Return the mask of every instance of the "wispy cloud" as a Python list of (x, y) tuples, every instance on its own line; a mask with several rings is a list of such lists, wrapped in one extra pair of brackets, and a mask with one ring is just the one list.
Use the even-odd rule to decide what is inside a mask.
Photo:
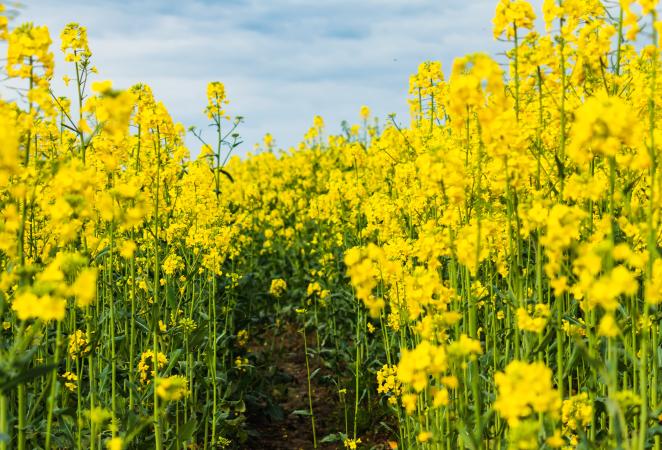
[[(408, 77), (424, 59), (440, 60), (447, 74), (454, 58), (473, 51), (498, 52), (503, 47), (491, 37), (491, 21), (497, 0), (329, 0), (325, 1), (293, 0), (186, 1), (32, 0), (19, 19), (49, 25), (57, 46), (59, 32), (66, 23), (76, 21), (88, 27), (91, 48), (102, 79), (112, 79), (117, 87), (127, 87), (138, 82), (150, 84), (156, 94), (167, 106), (176, 120), (188, 125), (204, 126), (205, 82), (215, 80), (224, 81), (231, 101), (229, 113), (246, 117), (240, 131), (245, 141), (241, 152), (250, 151), (266, 132), (272, 132), (280, 147), (294, 146), (309, 127), (315, 114), (323, 115), (331, 133), (337, 132), (341, 121), (357, 122), (360, 105), (367, 104), (382, 121), (389, 113), (395, 112), (403, 123), (408, 121), (406, 98)], [(197, 152), (197, 144), (190, 139), (192, 151)], [(60, 59), (58, 75), (62, 75), (63, 64)]]

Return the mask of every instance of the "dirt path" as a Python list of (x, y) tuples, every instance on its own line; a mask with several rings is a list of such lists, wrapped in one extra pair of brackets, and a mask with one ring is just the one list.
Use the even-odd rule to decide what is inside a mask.
[[(285, 450), (313, 449), (313, 436), (310, 416), (305, 414), (309, 409), (307, 374), (302, 336), (292, 324), (288, 324), (276, 335), (266, 332), (262, 338), (262, 346), (254, 350), (263, 353), (273, 364), (269, 371), (273, 374), (272, 395), (282, 411), (282, 420), (270, 420), (268, 416), (256, 414), (249, 417), (250, 425), (259, 435), (250, 443), (252, 449)], [(331, 375), (325, 368), (321, 368), (311, 381), (311, 385), (315, 415), (316, 432), (318, 441), (329, 434), (337, 432), (344, 420), (340, 417), (342, 409), (336, 389), (324, 382), (324, 375)], [(342, 443), (326, 443), (322, 444), (318, 442), (318, 449), (332, 449), (343, 448)], [(319, 367), (317, 357), (309, 357), (311, 373)], [(307, 338), (313, 342), (314, 334)]]

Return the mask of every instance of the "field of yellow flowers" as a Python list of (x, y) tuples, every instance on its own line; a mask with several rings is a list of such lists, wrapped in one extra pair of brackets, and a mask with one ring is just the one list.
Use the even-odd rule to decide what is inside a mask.
[[(204, 110), (216, 136), (208, 143), (197, 129), (188, 130), (204, 142), (199, 156), (192, 161), (184, 142), (185, 132), (144, 83), (119, 91), (97, 74), (84, 26), (73, 23), (60, 32), (56, 44), (46, 26), (14, 23), (12, 11), (0, 5), (0, 38), (8, 48), (2, 74), (21, 86), (20, 100), (0, 102), (0, 449), (234, 449), (277, 448), (420, 449), (662, 449), (660, 302), (662, 298), (662, 174), (657, 166), (662, 153), (662, 31), (655, 0), (545, 0), (540, 13), (524, 0), (499, 0), (493, 22), (494, 36), (510, 43), (504, 64), (481, 52), (456, 59), (446, 79), (438, 62), (423, 62), (409, 81), (411, 125), (379, 124), (365, 106), (343, 135), (327, 136), (320, 116), (297, 149), (277, 153), (268, 134), (257, 156), (229, 157), (239, 144), (240, 118), (229, 117), (224, 84), (209, 82)], [(285, 333), (301, 354), (295, 361), (304, 377), (302, 407), (290, 412), (279, 399), (278, 345)], [(288, 435), (268, 436), (255, 424), (293, 416), (306, 427), (305, 444), (288, 444)], [(64, 52), (69, 97), (53, 91), (54, 51)], [(536, 14), (544, 18), (544, 30), (534, 31)]]

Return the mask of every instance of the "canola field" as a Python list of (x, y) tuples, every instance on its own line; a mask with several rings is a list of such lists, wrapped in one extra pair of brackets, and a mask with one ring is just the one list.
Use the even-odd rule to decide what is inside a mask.
[[(662, 30), (657, 0), (545, 0), (539, 12), (524, 0), (494, 0), (493, 36), (508, 42), (507, 55), (469, 54), (443, 69), (437, 61), (422, 62), (409, 81), (410, 125), (393, 118), (377, 121), (365, 106), (341, 135), (328, 135), (319, 116), (296, 150), (278, 151), (268, 134), (256, 155), (230, 156), (240, 141), (241, 119), (229, 115), (224, 84), (209, 82), (206, 105), (199, 105), (214, 130), (212, 140), (175, 122), (146, 83), (119, 91), (97, 71), (84, 26), (72, 22), (61, 31), (15, 20), (10, 6), (0, 6), (0, 38), (8, 51), (0, 62), (5, 80), (21, 87), (20, 98), (0, 102), (0, 449), (247, 449), (272, 448), (425, 449), (660, 449), (662, 434), (660, 304), (662, 300), (662, 172)], [(282, 405), (277, 360), (283, 340), (300, 355), (293, 360), (303, 379), (300, 408), (292, 412)], [(54, 52), (64, 52), (67, 93), (53, 91)], [(290, 416), (301, 426), (286, 434), (264, 432)], [(202, 140), (200, 154), (192, 159), (184, 141), (187, 131)]]

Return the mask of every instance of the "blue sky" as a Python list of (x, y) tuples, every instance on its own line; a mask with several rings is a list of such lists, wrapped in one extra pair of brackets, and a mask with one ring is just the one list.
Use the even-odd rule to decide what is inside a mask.
[[(180, 1), (160, 0), (32, 0), (27, 2), (18, 20), (49, 25), (57, 49), (60, 31), (67, 22), (78, 22), (87, 27), (94, 61), (99, 70), (99, 79), (112, 79), (116, 88), (126, 88), (137, 82), (146, 82), (166, 105), (175, 119), (187, 125), (204, 126), (205, 89), (208, 81), (224, 81), (230, 100), (229, 113), (246, 117), (239, 131), (245, 141), (240, 153), (249, 152), (266, 132), (271, 132), (280, 148), (295, 146), (310, 126), (315, 113), (323, 116), (329, 133), (339, 132), (342, 119), (356, 124), (360, 105), (368, 105), (383, 124), (389, 113), (396, 113), (399, 121), (405, 124), (409, 121), (406, 102), (408, 78), (423, 60), (440, 60), (447, 75), (454, 58), (476, 50), (495, 54), (503, 50), (503, 44), (492, 39), (491, 22), (497, 0), (322, 0), (312, 1), (294, 0)], [(64, 74), (62, 60), (58, 54), (57, 80)], [(188, 141), (194, 154), (200, 149), (194, 138)], [(65, 87), (58, 81), (55, 86), (61, 94)]]

